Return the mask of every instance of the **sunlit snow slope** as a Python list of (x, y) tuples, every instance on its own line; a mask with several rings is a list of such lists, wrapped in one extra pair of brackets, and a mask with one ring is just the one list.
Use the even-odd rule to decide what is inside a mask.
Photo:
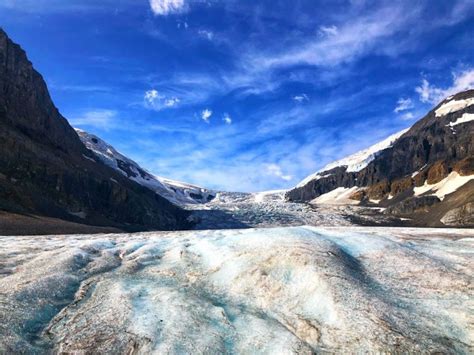
[(263, 353), (267, 354), (329, 352), (347, 353), (408, 352), (473, 353), (473, 275), (474, 231), (466, 230), (372, 228), (330, 228), (296, 227), (290, 228), (136, 234), (132, 235), (100, 235), (33, 237), (0, 237), (0, 353), (162, 353), (180, 354)]
[(338, 167), (346, 167), (346, 172), (358, 172), (367, 166), (370, 162), (374, 160), (377, 154), (386, 149), (392, 146), (395, 141), (409, 130), (405, 129), (390, 136), (382, 141), (377, 143), (370, 147), (355, 153), (349, 156), (331, 163), (325, 166), (317, 172), (307, 177), (298, 184), (297, 187), (303, 186), (312, 180), (325, 176), (324, 172), (326, 172)]
[(214, 197), (215, 193), (209, 190), (193, 185), (169, 179), (151, 174), (136, 163), (119, 152), (112, 146), (97, 136), (76, 128), (77, 133), (86, 147), (93, 152), (102, 162), (118, 171), (132, 180), (148, 188), (176, 204), (203, 203), (210, 201)]

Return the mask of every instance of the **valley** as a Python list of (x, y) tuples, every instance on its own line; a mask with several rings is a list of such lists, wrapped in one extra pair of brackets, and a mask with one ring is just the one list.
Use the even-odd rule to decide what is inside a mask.
[[(24, 51), (0, 26), (0, 354), (324, 354), (371, 353), (474, 354), (474, 73), (452, 49), (473, 36), (442, 35), (436, 42), (451, 42), (446, 50), (422, 54), (417, 65), (411, 56), (420, 45), (410, 45), (407, 56), (400, 61), (390, 43), (404, 45), (395, 22), (446, 8), (410, 2), (404, 11), (365, 12), (366, 1), (340, 2), (318, 22), (313, 14), (291, 21), (304, 2), (272, 2), (265, 6), (229, 1), (154, 0), (114, 2), (54, 1), (28, 2), (28, 12), (19, 17), (36, 31), (10, 25), (48, 78), (44, 80)], [(452, 77), (452, 87), (438, 86), (427, 81), (429, 68), (438, 68), (435, 78)], [(432, 17), (407, 26), (407, 39), (423, 33), (415, 24), (436, 25)], [(453, 17), (463, 17), (469, 2), (455, 2)], [(345, 7), (353, 10), (351, 17), (335, 25), (343, 16), (332, 16)], [(0, 1), (0, 10), (11, 9), (22, 1)], [(455, 24), (452, 18), (440, 21), (443, 30)], [(307, 1), (308, 10), (330, 7)], [(381, 27), (378, 20), (395, 17)], [(374, 49), (371, 58), (357, 58)], [(64, 118), (51, 97), (68, 115)], [(259, 37), (275, 30), (276, 37)], [(347, 26), (360, 15), (361, 23)], [(90, 10), (95, 16), (80, 18)], [(114, 8), (102, 13), (104, 4)]]

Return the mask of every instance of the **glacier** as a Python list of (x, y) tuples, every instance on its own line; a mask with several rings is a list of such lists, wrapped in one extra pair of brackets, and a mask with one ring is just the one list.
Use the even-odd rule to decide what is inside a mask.
[(307, 354), (325, 352), (353, 353), (370, 352), (413, 352), (470, 353), (474, 352), (474, 288), (474, 231), (466, 229), (433, 229), (358, 227), (319, 227), (299, 226), (295, 227), (232, 230), (159, 232), (127, 234), (28, 236), (0, 237), (0, 353), (171, 353)]

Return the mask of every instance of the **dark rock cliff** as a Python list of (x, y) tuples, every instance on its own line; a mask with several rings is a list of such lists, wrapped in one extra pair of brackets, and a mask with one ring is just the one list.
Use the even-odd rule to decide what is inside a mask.
[(90, 225), (118, 227), (123, 230), (180, 229), (188, 227), (186, 212), (172, 204), (162, 197), (135, 183), (103, 164), (83, 145), (75, 131), (61, 115), (53, 104), (42, 76), (35, 70), (22, 49), (11, 41), (4, 31), (0, 29), (0, 209), (6, 211), (52, 217)]

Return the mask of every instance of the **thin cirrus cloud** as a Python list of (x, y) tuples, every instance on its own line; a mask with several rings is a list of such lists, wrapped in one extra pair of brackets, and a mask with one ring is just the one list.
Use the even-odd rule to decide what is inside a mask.
[(406, 111), (413, 108), (415, 106), (410, 98), (403, 99), (405, 98), (400, 98), (397, 103), (397, 105), (394, 110), (394, 112), (398, 113), (404, 111)]
[[(322, 27), (326, 36), (307, 40), (294, 47), (279, 53), (274, 53), (266, 55), (261, 54), (249, 59), (256, 65), (260, 64), (263, 68), (274, 68), (302, 64), (321, 66), (334, 66), (349, 61), (351, 61), (369, 51), (373, 51), (377, 43), (400, 30), (410, 17), (409, 15), (402, 16), (402, 8), (398, 6), (386, 6), (370, 12), (364, 16), (360, 16), (353, 19), (348, 18), (346, 23), (337, 28), (334, 24), (332, 27)], [(416, 12), (416, 8), (412, 11)]]
[(78, 127), (82, 127), (106, 130), (113, 128), (115, 126), (116, 118), (118, 113), (114, 110), (104, 109), (95, 109), (84, 113), (75, 117), (70, 118), (69, 120), (73, 126)]

